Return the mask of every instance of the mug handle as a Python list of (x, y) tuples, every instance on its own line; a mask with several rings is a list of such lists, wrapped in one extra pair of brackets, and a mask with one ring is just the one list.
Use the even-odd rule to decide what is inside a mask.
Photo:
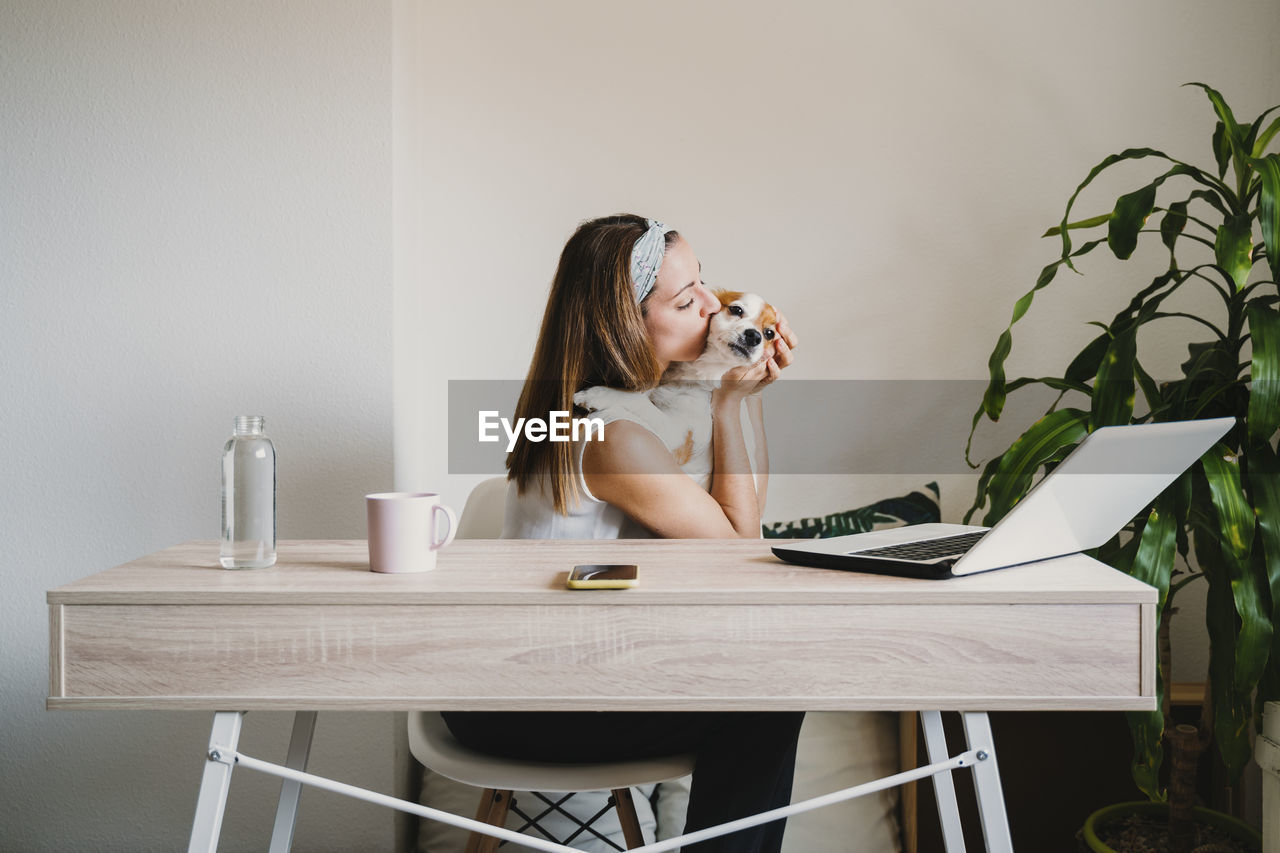
[[(432, 508), (432, 539), (430, 549), (434, 551), (444, 547), (453, 541), (458, 526), (457, 517), (454, 511), (448, 506), (441, 504), (435, 504)], [(444, 512), (449, 522), (445, 538), (441, 541), (435, 541), (434, 536), (436, 528), (436, 512)]]

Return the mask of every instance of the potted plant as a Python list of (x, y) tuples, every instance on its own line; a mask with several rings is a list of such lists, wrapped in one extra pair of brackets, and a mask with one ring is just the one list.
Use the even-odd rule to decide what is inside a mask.
[[(1218, 118), (1211, 142), (1216, 168), (1201, 169), (1150, 148), (1134, 148), (1109, 156), (1092, 169), (1069, 199), (1061, 223), (1046, 233), (1062, 242), (1058, 259), (1044, 268), (1032, 290), (1020, 298), (989, 359), (990, 380), (972, 426), (966, 460), (981, 419), (999, 420), (1008, 394), (1026, 386), (1045, 386), (1058, 392), (1048, 411), (998, 456), (986, 463), (967, 520), (985, 507), (983, 524), (994, 524), (1028, 491), (1038, 470), (1050, 471), (1092, 430), (1105, 425), (1234, 416), (1238, 425), (1094, 556), (1156, 587), (1159, 592), (1159, 710), (1128, 713), (1135, 744), (1133, 780), (1152, 801), (1167, 801), (1172, 850), (1189, 850), (1196, 758), (1214, 742), (1235, 785), (1250, 755), (1250, 735), (1265, 701), (1280, 698), (1280, 464), (1275, 447), (1280, 421), (1280, 195), (1280, 154), (1267, 152), (1280, 129), (1274, 106), (1249, 123), (1238, 122), (1221, 94), (1205, 84), (1193, 83), (1206, 93)], [(1036, 292), (1050, 284), (1063, 266), (1075, 271), (1075, 261), (1104, 243), (1119, 260), (1129, 260), (1141, 235), (1155, 235), (1167, 250), (1168, 268), (1140, 275), (1127, 306), (1107, 322), (1093, 323), (1102, 330), (1071, 360), (1060, 377), (1006, 379), (1005, 365), (1012, 348), (1012, 327), (1028, 310)], [(1176, 593), (1196, 582), (1206, 582), (1210, 659), (1198, 726), (1169, 727), (1170, 644), (1169, 621)], [(1189, 319), (1197, 330), (1178, 378), (1158, 382), (1143, 367), (1136, 338), (1141, 328), (1173, 318)], [(1119, 162), (1140, 160), (1160, 161), (1164, 172), (1117, 199), (1112, 211), (1072, 222), (1075, 201), (1096, 176)], [(1221, 313), (1196, 317), (1165, 306), (1168, 297), (1184, 288), (1204, 288), (1221, 298)], [(1167, 785), (1160, 775), (1165, 743), (1171, 750)], [(1093, 231), (1097, 236), (1076, 246), (1072, 234)], [(1143, 396), (1145, 412), (1134, 408), (1137, 391)]]

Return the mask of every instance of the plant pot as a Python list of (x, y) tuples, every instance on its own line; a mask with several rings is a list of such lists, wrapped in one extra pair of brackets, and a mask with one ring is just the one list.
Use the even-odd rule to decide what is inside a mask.
[[(1129, 853), (1124, 850), (1116, 850), (1099, 841), (1096, 831), (1098, 826), (1135, 814), (1167, 821), (1168, 807), (1166, 803), (1144, 801), (1115, 804), (1096, 811), (1087, 818), (1083, 830), (1083, 842), (1085, 849), (1094, 853)], [(1262, 835), (1250, 825), (1231, 816), (1209, 809), (1196, 807), (1193, 812), (1196, 822), (1217, 828), (1233, 839), (1250, 844), (1256, 852), (1262, 850)]]

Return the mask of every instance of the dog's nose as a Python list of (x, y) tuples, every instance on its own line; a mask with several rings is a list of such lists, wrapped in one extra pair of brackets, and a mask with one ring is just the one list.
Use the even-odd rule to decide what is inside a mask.
[(749, 347), (754, 347), (761, 343), (762, 337), (759, 331), (753, 328), (748, 328), (742, 335), (742, 342)]

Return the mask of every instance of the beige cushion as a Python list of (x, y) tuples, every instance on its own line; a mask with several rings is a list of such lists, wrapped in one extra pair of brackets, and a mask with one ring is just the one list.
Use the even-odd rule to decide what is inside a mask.
[[(899, 773), (898, 737), (898, 714), (894, 712), (809, 712), (802, 729), (798, 749), (793, 803)], [(862, 853), (898, 853), (901, 849), (897, 811), (900, 788), (894, 788), (789, 817), (783, 847), (784, 853), (822, 853), (826, 851), (858, 851)]]

